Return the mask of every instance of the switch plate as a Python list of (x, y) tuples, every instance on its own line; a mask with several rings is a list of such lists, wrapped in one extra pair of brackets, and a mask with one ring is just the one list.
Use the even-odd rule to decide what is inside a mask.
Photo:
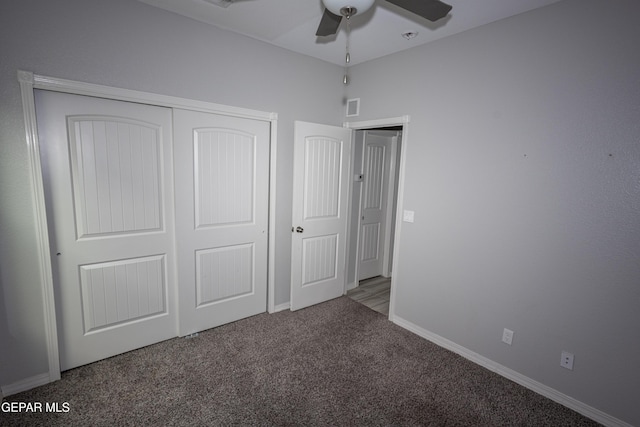
[(403, 213), (403, 221), (406, 222), (413, 223), (414, 221), (414, 216), (415, 212), (410, 210), (404, 210)]
[(513, 331), (506, 328), (504, 328), (503, 332), (502, 341), (510, 346), (512, 343), (514, 333)]
[(561, 354), (561, 359), (560, 366), (570, 370), (574, 369), (573, 368), (574, 356), (573, 354), (566, 351), (562, 351)]

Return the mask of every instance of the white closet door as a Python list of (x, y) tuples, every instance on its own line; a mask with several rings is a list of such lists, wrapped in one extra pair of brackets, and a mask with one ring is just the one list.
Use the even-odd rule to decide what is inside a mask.
[(176, 213), (180, 311), (180, 336), (223, 324), (266, 311), (268, 228), (270, 123), (263, 121), (174, 109)]
[(345, 291), (347, 221), (351, 158), (351, 130), (343, 128), (303, 122), (295, 122), (294, 148), (293, 219), (292, 242), (292, 264), (291, 309), (295, 310), (341, 296)]
[(44, 91), (36, 91), (37, 118), (47, 205), (53, 263), (61, 369), (65, 370), (176, 336), (174, 233), (172, 178), (171, 110), (159, 107)]

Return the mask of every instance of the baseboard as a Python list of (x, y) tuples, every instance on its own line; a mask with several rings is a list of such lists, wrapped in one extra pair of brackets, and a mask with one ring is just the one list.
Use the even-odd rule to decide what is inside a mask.
[(2, 396), (5, 397), (25, 391), (47, 384), (51, 382), (50, 375), (49, 373), (44, 373), (27, 378), (11, 384), (5, 385), (0, 386)]
[(459, 345), (449, 340), (420, 327), (398, 316), (394, 316), (390, 320), (399, 326), (414, 333), (419, 336), (428, 340), (439, 346), (449, 350), (481, 366), (556, 402), (585, 416), (605, 426), (612, 427), (633, 427), (632, 425), (625, 422), (588, 405), (504, 366)]
[(286, 303), (280, 304), (275, 306), (274, 309), (275, 310), (271, 313), (274, 313), (290, 309), (290, 302), (288, 302)]

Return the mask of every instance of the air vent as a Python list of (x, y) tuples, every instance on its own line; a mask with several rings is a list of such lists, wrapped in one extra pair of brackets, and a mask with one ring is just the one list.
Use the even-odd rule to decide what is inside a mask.
[(205, 2), (221, 7), (226, 8), (236, 0), (204, 0)]
[(354, 99), (348, 99), (346, 103), (346, 117), (354, 117), (359, 115), (360, 98), (356, 98)]

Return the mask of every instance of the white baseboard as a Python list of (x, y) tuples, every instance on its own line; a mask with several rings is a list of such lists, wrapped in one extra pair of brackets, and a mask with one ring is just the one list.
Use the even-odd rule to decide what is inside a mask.
[(588, 405), (504, 366), (459, 345), (449, 340), (420, 327), (408, 321), (397, 316), (393, 316), (390, 320), (399, 326), (412, 332), (419, 336), (428, 340), (439, 346), (449, 350), (481, 366), (556, 402), (581, 414), (605, 426), (612, 427), (634, 427), (627, 423)]
[(359, 282), (351, 282), (353, 283), (348, 283), (346, 286), (345, 293), (346, 295), (346, 292), (357, 287), (358, 283)]
[(288, 302), (286, 303), (280, 304), (275, 306), (274, 309), (275, 310), (271, 313), (274, 313), (290, 309), (290, 302)]
[(29, 390), (33, 388), (47, 384), (51, 382), (50, 373), (45, 373), (37, 375), (19, 381), (11, 384), (5, 385), (0, 386), (1, 393), (3, 397), (5, 397), (25, 391)]

